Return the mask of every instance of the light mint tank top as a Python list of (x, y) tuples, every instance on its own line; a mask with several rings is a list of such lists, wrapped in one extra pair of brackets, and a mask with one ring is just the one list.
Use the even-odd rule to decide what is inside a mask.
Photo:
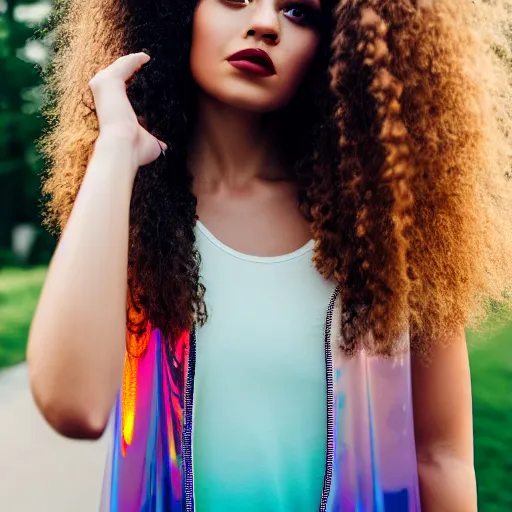
[(221, 242), (199, 220), (196, 225), (197, 246), (202, 258), (201, 277), (206, 289), (205, 299), (210, 316), (205, 326), (197, 329), (197, 348), (195, 377), (192, 442), (195, 504), (197, 512), (310, 512), (318, 509), (323, 483), (326, 455), (326, 375), (324, 345), (325, 318), (329, 300), (335, 288), (335, 282), (326, 280), (317, 272), (312, 263), (313, 240), (294, 252), (276, 257), (250, 256), (232, 249)]

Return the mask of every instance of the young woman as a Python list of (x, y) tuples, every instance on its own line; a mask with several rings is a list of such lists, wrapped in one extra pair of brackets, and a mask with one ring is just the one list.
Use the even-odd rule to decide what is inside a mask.
[(476, 327), (487, 315), (489, 299), (510, 305), (507, 289), (512, 282), (512, 193), (509, 180), (511, 119), (507, 47), (501, 35), (511, 12), (495, 17), (502, 4), (480, 4), (462, 0), (341, 0), (174, 0), (71, 0), (59, 3), (48, 27), (54, 29), (54, 52), (47, 75), (46, 117), (55, 123), (39, 142), (51, 163), (43, 191), (49, 195), (46, 225), (61, 234), (31, 327), (28, 356), (34, 398), (49, 423), (65, 436), (98, 438), (112, 417), (114, 436), (106, 470), (102, 509), (111, 511), (286, 512), (393, 511), (468, 512), (477, 510), (473, 459), (470, 379), (464, 327)]

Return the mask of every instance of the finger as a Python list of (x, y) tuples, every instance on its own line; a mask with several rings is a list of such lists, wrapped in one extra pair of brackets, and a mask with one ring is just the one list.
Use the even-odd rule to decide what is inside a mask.
[[(132, 54), (120, 58), (116, 61), (108, 68), (101, 72), (103, 75), (94, 77), (90, 84), (91, 89), (93, 93), (100, 129), (107, 123), (132, 123), (137, 120), (135, 113), (126, 93), (126, 85), (123, 78), (132, 76), (137, 69), (145, 62), (150, 59), (142, 59), (140, 54)], [(134, 55), (139, 55), (138, 58)]]
[(131, 78), (145, 63), (149, 62), (150, 56), (143, 52), (138, 52), (140, 53), (128, 54), (120, 57), (109, 66), (108, 71), (125, 82)]

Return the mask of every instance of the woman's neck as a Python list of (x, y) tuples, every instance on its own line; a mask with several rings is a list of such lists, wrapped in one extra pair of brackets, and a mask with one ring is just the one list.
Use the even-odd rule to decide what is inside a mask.
[(195, 186), (211, 191), (224, 187), (242, 189), (256, 180), (277, 180), (285, 178), (286, 172), (276, 153), (273, 134), (265, 124), (263, 114), (240, 109), (219, 102), (200, 92), (198, 99), (198, 112), (196, 128), (189, 149), (189, 167), (194, 177)]

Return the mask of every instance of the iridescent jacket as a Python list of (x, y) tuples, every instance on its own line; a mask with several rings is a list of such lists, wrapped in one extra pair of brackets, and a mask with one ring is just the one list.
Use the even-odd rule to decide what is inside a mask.
[[(363, 350), (348, 359), (340, 349), (341, 341), (334, 326), (340, 325), (341, 306), (338, 287), (331, 297), (326, 316), (325, 334), (327, 440), (323, 491), (318, 499), (318, 512), (420, 512), (419, 491), (413, 425), (409, 347), (408, 332), (397, 342), (400, 355), (389, 359), (368, 356)], [(100, 508), (101, 512), (194, 512), (194, 481), (192, 469), (192, 420), (195, 360), (195, 329), (183, 334), (176, 345), (176, 349), (172, 355), (157, 330), (148, 326), (149, 344), (141, 357), (126, 357), (123, 385), (112, 413), (113, 431), (106, 467)]]

